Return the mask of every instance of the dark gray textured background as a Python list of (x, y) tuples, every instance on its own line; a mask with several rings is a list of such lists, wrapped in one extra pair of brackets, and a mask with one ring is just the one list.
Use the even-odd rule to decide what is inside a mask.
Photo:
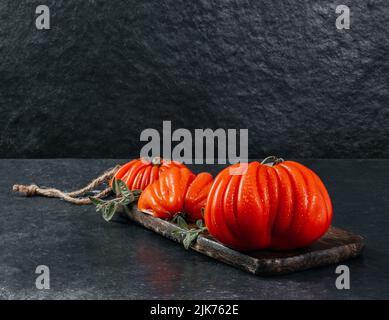
[[(389, 109), (387, 105), (389, 96), (389, 2), (384, 0), (327, 1), (317, 0), (223, 0), (79, 1), (75, 0), (35, 1), (0, 0), (0, 157), (129, 157), (139, 155), (139, 133), (146, 128), (161, 128), (163, 120), (172, 120), (173, 128), (249, 128), (250, 156), (261, 158), (268, 154), (278, 154), (284, 157), (317, 158), (346, 158), (389, 157)], [(38, 4), (48, 4), (51, 10), (51, 31), (38, 31), (35, 27), (35, 9)], [(339, 4), (348, 4), (351, 9), (351, 30), (338, 31), (335, 26), (335, 7)]]

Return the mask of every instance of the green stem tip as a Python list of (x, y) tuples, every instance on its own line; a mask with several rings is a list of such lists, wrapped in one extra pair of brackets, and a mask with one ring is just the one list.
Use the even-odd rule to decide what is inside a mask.
[(268, 156), (260, 163), (264, 165), (272, 166), (276, 165), (285, 161), (283, 158), (281, 158), (274, 156)]

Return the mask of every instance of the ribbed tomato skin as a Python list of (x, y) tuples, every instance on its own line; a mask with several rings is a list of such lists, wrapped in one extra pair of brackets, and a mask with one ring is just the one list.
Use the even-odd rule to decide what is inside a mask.
[(332, 204), (326, 188), (318, 176), (311, 170), (297, 162), (285, 161), (271, 166), (253, 162), (248, 164), (246, 173), (239, 175), (231, 175), (230, 169), (236, 168), (239, 164), (228, 167), (218, 174), (214, 181), (209, 193), (204, 215), (205, 223), (211, 235), (224, 244), (232, 248), (244, 251), (270, 248), (283, 250), (303, 247), (310, 244), (322, 236), (329, 228), (332, 218)]
[(138, 201), (138, 209), (151, 214), (156, 217), (163, 219), (169, 219), (179, 212), (183, 212), (185, 197), (188, 187), (192, 183), (196, 176), (187, 168), (182, 168), (174, 167), (161, 173), (160, 178), (145, 188)]
[(130, 190), (136, 190), (134, 189), (144, 190), (147, 186), (155, 181), (159, 178), (160, 174), (168, 169), (173, 167), (182, 168), (187, 168), (184, 164), (178, 162), (172, 161), (167, 161), (163, 159), (159, 159), (158, 164), (142, 159), (135, 159), (121, 166), (117, 172), (115, 173), (114, 178), (124, 181)]
[(173, 167), (161, 173), (160, 178), (148, 186), (142, 193), (138, 201), (138, 209), (144, 212), (151, 214), (156, 217), (164, 219), (169, 219), (178, 213), (185, 213), (188, 221), (193, 222), (202, 218), (202, 210), (205, 206), (207, 199), (213, 180), (212, 175), (206, 172), (195, 175), (187, 168), (181, 168)]
[(205, 208), (206, 202), (213, 182), (213, 178), (211, 174), (206, 172), (198, 174), (191, 184), (189, 186), (186, 192), (183, 211), (188, 214), (187, 215), (188, 220), (193, 222), (203, 218), (202, 213), (203, 208)]

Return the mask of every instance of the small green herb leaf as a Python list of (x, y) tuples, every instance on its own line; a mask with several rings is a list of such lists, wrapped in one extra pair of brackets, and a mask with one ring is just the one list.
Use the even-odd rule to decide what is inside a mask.
[(113, 217), (115, 213), (117, 208), (117, 204), (114, 202), (110, 202), (104, 209), (102, 214), (103, 218), (107, 221), (110, 221)]
[(129, 197), (125, 198), (121, 201), (119, 202), (123, 205), (126, 206), (133, 202), (135, 199), (135, 197), (131, 194), (130, 193)]
[(139, 189), (133, 189), (135, 190), (131, 190), (131, 193), (136, 197), (140, 196), (141, 192), (143, 191)]
[(141, 190), (130, 191), (127, 186), (123, 181), (119, 180), (113, 179), (112, 184), (112, 189), (114, 190), (117, 197), (113, 199), (108, 200), (104, 200), (94, 197), (90, 197), (91, 202), (96, 206), (96, 211), (101, 212), (103, 217), (106, 221), (110, 221), (118, 210), (126, 209), (128, 205), (136, 201), (139, 197), (141, 193)]
[(176, 217), (176, 222), (179, 227), (183, 229), (188, 230), (188, 226), (185, 220), (182, 216), (178, 215)]
[(204, 224), (203, 226), (203, 220), (200, 219), (196, 221), (196, 224), (198, 228), (203, 228)]
[(182, 231), (180, 230), (174, 230), (173, 232), (172, 230), (172, 235), (173, 235), (177, 236), (182, 234)]
[(98, 199), (100, 198), (93, 197), (89, 197), (89, 198), (94, 205), (98, 206), (104, 204), (104, 200)]
[(125, 182), (121, 180), (117, 180), (117, 184), (121, 194), (126, 198), (132, 196), (133, 196), (133, 195), (129, 189), (128, 188)]
[(119, 187), (118, 180), (114, 177), (112, 181), (112, 189), (116, 196), (120, 196), (121, 194), (120, 188)]
[(174, 235), (179, 235), (183, 237), (183, 238), (182, 242), (185, 248), (185, 249), (189, 249), (192, 244), (196, 241), (200, 233), (201, 233), (207, 230), (202, 219), (197, 220), (196, 223), (196, 228), (190, 228), (189, 230), (189, 227), (183, 216), (180, 214), (174, 217), (172, 221), (178, 224), (176, 225), (182, 229), (176, 230), (175, 230), (171, 233)]
[(188, 234), (187, 232), (183, 241), (183, 244), (186, 250), (188, 250), (192, 243), (197, 239), (198, 235), (198, 233), (194, 233), (188, 232)]

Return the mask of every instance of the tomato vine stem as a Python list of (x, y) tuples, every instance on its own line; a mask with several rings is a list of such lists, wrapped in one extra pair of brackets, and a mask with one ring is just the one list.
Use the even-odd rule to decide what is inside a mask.
[(158, 166), (162, 164), (162, 160), (161, 157), (154, 157), (153, 159), (152, 157), (151, 163), (156, 166)]
[(276, 165), (285, 161), (283, 158), (281, 158), (274, 156), (268, 156), (260, 163), (264, 165), (272, 166)]

